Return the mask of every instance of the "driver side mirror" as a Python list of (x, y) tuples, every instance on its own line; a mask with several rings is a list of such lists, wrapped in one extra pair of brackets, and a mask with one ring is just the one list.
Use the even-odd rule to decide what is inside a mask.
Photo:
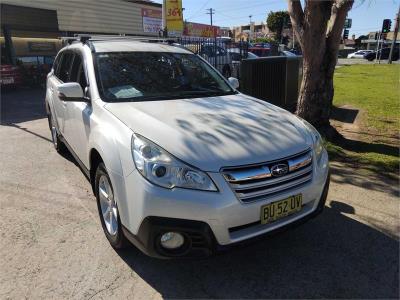
[(235, 89), (239, 88), (239, 83), (238, 79), (233, 77), (229, 77), (228, 80), (229, 84), (230, 82), (231, 87)]
[(82, 88), (79, 83), (75, 82), (67, 82), (69, 83), (64, 83), (59, 85), (57, 88), (59, 98), (61, 101), (80, 102), (89, 102), (89, 100), (86, 96), (85, 98)]

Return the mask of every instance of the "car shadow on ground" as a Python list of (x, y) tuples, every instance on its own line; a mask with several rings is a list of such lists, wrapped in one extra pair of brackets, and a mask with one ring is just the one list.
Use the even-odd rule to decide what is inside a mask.
[(236, 249), (224, 254), (201, 260), (159, 260), (147, 257), (134, 248), (118, 252), (122, 259), (144, 280), (165, 298), (371, 298), (394, 298), (399, 296), (399, 258), (398, 254), (399, 244), (396, 239), (346, 216), (355, 212), (352, 206), (332, 200), (322, 215), (297, 228), (267, 238), (257, 243)]
[(40, 88), (30, 89), (24, 89), (21, 88), (17, 89), (1, 89), (0, 118), (0, 125), (7, 125), (40, 119), (46, 117), (45, 102), (45, 89)]
[(331, 161), (330, 166), (331, 173), (335, 175), (331, 177), (331, 181), (337, 184), (347, 184), (359, 187), (370, 190), (389, 194), (399, 198), (398, 178), (398, 174), (383, 173), (379, 171), (379, 167), (371, 165), (367, 166), (363, 169), (355, 169), (353, 162), (348, 162), (342, 161), (339, 163), (335, 161)]

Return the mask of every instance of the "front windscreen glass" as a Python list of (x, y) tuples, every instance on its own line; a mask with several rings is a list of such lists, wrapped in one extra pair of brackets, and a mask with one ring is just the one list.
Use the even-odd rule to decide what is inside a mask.
[(196, 55), (192, 54), (153, 52), (113, 52), (109, 53), (96, 53), (95, 60), (97, 72), (97, 78), (99, 90), (104, 100), (113, 102), (124, 101), (135, 101), (158, 100), (181, 98), (191, 98), (226, 95), (237, 93), (225, 82), (222, 76)]

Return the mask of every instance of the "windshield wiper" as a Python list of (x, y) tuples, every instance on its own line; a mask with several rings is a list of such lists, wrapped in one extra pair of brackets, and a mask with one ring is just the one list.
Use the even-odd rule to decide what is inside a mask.
[(232, 95), (237, 93), (234, 91), (228, 91), (230, 92), (224, 91), (212, 90), (202, 91), (196, 90), (198, 91), (184, 91), (172, 94), (166, 94), (154, 95), (144, 96), (129, 98), (124, 98), (114, 99), (114, 102), (136, 102), (147, 101), (168, 100), (179, 99), (191, 97), (195, 98), (198, 97), (208, 97), (217, 96)]
[(225, 91), (213, 90), (210, 90), (206, 91), (184, 91), (178, 94), (180, 96), (216, 96), (231, 95), (235, 93), (234, 91)]

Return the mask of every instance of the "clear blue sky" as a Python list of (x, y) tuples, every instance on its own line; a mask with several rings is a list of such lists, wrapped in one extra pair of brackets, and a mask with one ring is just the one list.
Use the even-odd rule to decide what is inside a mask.
[[(189, 21), (209, 24), (211, 18), (206, 13), (206, 8), (215, 8), (215, 13), (213, 17), (215, 25), (231, 27), (237, 25), (245, 24), (249, 22), (249, 15), (253, 15), (252, 20), (258, 23), (266, 20), (266, 16), (269, 11), (287, 10), (287, 2), (284, 0), (183, 0), (184, 14), (184, 18)], [(355, 0), (352, 10), (349, 13), (349, 18), (353, 19), (352, 27), (350, 30), (350, 37), (353, 33), (357, 36), (373, 31), (377, 31), (381, 28), (383, 19), (387, 18), (392, 19), (392, 31), (394, 27), (394, 19), (398, 9), (400, 0)], [(160, 4), (163, 0), (154, 0)]]

